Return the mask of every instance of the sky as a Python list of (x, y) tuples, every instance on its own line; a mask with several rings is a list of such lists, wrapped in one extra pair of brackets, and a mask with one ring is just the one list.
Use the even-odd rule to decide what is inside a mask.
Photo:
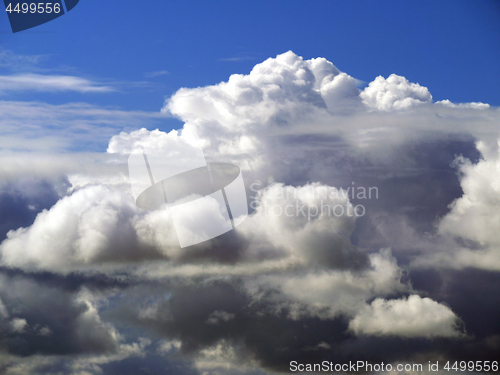
[[(491, 373), (477, 367), (500, 358), (500, 235), (500, 90), (500, 3), (496, 1), (356, 1), (148, 2), (83, 0), (65, 16), (28, 30), (12, 34), (6, 13), (0, 17), (0, 373), (8, 375), (84, 375), (117, 374), (264, 375), (313, 372), (298, 365), (365, 361), (390, 364), (394, 371), (359, 369), (361, 373), (408, 374), (463, 373), (443, 368), (458, 361), (475, 361), (468, 373)], [(187, 183), (172, 172), (203, 168), (209, 163), (210, 185)], [(407, 363), (425, 365), (422, 371), (409, 371), (396, 366)], [(207, 186), (224, 186), (224, 192), (206, 193)], [(439, 372), (425, 368), (429, 362), (439, 362)]]
[[(453, 1), (430, 1), (408, 2), (392, 1), (372, 2), (318, 1), (307, 7), (302, 1), (276, 2), (261, 1), (241, 2), (224, 1), (213, 4), (202, 1), (179, 3), (152, 1), (139, 4), (132, 1), (122, 1), (118, 7), (113, 3), (87, 0), (79, 4), (78, 11), (23, 33), (12, 34), (5, 13), (0, 19), (0, 40), (4, 49), (20, 54), (42, 56), (39, 67), (57, 73), (71, 72), (100, 81), (120, 83), (125, 94), (89, 96), (87, 101), (138, 110), (157, 111), (162, 105), (164, 97), (169, 97), (181, 87), (196, 87), (225, 81), (232, 73), (247, 74), (255, 64), (269, 57), (291, 50), (307, 59), (322, 56), (333, 62), (339, 69), (362, 81), (369, 82), (379, 75), (386, 77), (393, 73), (405, 76), (411, 81), (430, 87), (436, 100), (448, 99), (454, 102), (483, 101), (497, 106), (500, 102), (498, 87), (500, 74), (496, 68), (499, 58), (500, 10), (497, 1), (462, 1), (459, 6)], [(54, 103), (65, 102), (59, 95), (46, 98)]]

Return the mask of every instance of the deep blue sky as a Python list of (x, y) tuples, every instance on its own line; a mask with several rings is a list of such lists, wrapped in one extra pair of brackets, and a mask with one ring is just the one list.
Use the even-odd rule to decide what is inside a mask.
[[(18, 93), (10, 99), (41, 100), (53, 103), (77, 101), (116, 106), (126, 109), (156, 111), (160, 109), (165, 98), (181, 87), (192, 87), (218, 83), (234, 73), (248, 73), (256, 63), (290, 50), (306, 58), (322, 56), (333, 62), (338, 68), (359, 79), (369, 82), (379, 75), (398, 74), (428, 87), (435, 100), (449, 99), (454, 102), (480, 101), (500, 106), (500, 1), (421, 1), (218, 1), (119, 1), (81, 0), (79, 5), (68, 14), (44, 25), (16, 34), (11, 33), (6, 14), (0, 15), (0, 43), (2, 48), (26, 55), (48, 55), (38, 66), (51, 69), (50, 74), (68, 74), (123, 84), (122, 92), (113, 94), (36, 94)], [(147, 77), (146, 73), (164, 70), (170, 74)], [(145, 86), (133, 84), (142, 80), (153, 83)]]

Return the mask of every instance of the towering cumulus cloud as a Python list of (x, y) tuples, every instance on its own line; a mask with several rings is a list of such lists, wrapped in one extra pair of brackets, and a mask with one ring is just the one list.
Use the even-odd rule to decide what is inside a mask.
[[(181, 89), (165, 101), (162, 112), (182, 120), (183, 127), (169, 132), (143, 128), (113, 133), (106, 152), (47, 154), (37, 159), (36, 174), (26, 161), (31, 155), (19, 149), (15, 155), (1, 155), (4, 181), (0, 187), (1, 227), (5, 236), (0, 244), (0, 367), (3, 374), (65, 374), (140, 373), (142, 368), (156, 374), (171, 368), (174, 374), (268, 374), (288, 372), (290, 362), (319, 364), (322, 360), (426, 363), (431, 360), (494, 360), (500, 353), (498, 284), (500, 280), (499, 193), (499, 109), (482, 103), (434, 102), (428, 89), (401, 76), (378, 77), (360, 92), (355, 79), (323, 58), (305, 60), (290, 51), (257, 64), (248, 75), (237, 74), (216, 85)], [(170, 211), (163, 209), (147, 211), (136, 206), (128, 181), (127, 159), (132, 150), (142, 149), (144, 153), (169, 150), (164, 156), (173, 161), (183, 145), (202, 147), (207, 162), (228, 162), (240, 166), (248, 199), (248, 217), (239, 226), (211, 240), (181, 249)], [(64, 167), (56, 162), (60, 157), (67, 161)], [(118, 125), (127, 116), (119, 112)], [(201, 209), (189, 214), (204, 216)]]

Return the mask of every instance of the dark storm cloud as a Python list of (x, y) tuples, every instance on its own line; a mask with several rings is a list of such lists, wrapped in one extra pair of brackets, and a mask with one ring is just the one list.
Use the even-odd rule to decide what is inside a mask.
[[(43, 283), (38, 280), (29, 279), (19, 275), (9, 277), (2, 274), (1, 278), (0, 297), (8, 313), (2, 320), (1, 346), (8, 352), (20, 356), (27, 356), (39, 353), (53, 355), (84, 353), (98, 353), (113, 352), (117, 350), (117, 342), (113, 331), (101, 322), (96, 315), (92, 313), (91, 306), (86, 303), (85, 299), (78, 298), (77, 295), (57, 286)], [(26, 323), (25, 328), (17, 331), (9, 328), (12, 324), (12, 319), (24, 319)]]
[(140, 374), (149, 375), (164, 374), (187, 375), (197, 375), (200, 373), (195, 369), (194, 369), (187, 363), (185, 361), (168, 359), (155, 353), (152, 353), (145, 358), (130, 358), (117, 362), (109, 363), (102, 366), (103, 373), (107, 375), (135, 375)]
[(4, 275), (10, 279), (15, 278), (25, 279), (26, 280), (48, 288), (55, 288), (70, 293), (78, 292), (83, 286), (90, 290), (101, 291), (108, 291), (114, 289), (122, 289), (139, 282), (127, 273), (116, 273), (112, 275), (101, 273), (86, 274), (80, 273), (72, 273), (65, 275), (56, 274), (48, 272), (28, 272), (18, 269), (0, 267), (0, 274)]
[[(378, 188), (378, 198), (364, 201), (370, 208), (401, 211), (406, 210), (415, 224), (432, 223), (435, 218), (446, 213), (451, 202), (462, 195), (462, 190), (457, 176), (458, 170), (453, 164), (457, 156), (462, 155), (475, 163), (479, 160), (480, 155), (475, 145), (476, 140), (469, 135), (443, 135), (435, 132), (429, 139), (414, 141), (410, 139), (402, 141), (401, 145), (388, 149), (388, 158), (374, 158), (353, 151), (348, 144), (337, 137), (303, 135), (285, 136), (270, 140), (268, 149), (274, 151), (269, 156), (269, 168), (273, 168), (275, 180), (296, 186), (316, 181), (332, 186), (346, 188), (368, 187), (373, 186)], [(354, 194), (353, 202), (359, 201)]]
[[(341, 316), (334, 319), (304, 318), (297, 320), (289, 319), (286, 306), (276, 313), (264, 298), (260, 301), (251, 300), (243, 291), (241, 280), (199, 280), (188, 285), (172, 285), (163, 292), (169, 296), (158, 304), (154, 314), (137, 319), (141, 312), (133, 305), (139, 306), (138, 300), (132, 299), (126, 308), (118, 307), (119, 311), (129, 311), (128, 318), (120, 317), (135, 325), (145, 327), (152, 332), (169, 339), (176, 339), (182, 342), (180, 353), (185, 359), (195, 359), (208, 348), (212, 348), (223, 342), (236, 349), (236, 359), (243, 364), (255, 359), (267, 371), (288, 372), (290, 360), (302, 363), (318, 363), (325, 360), (341, 363), (360, 360), (376, 363), (415, 361), (419, 358), (455, 360), (466, 358), (477, 358), (493, 361), (499, 353), (499, 348), (494, 348), (495, 340), (490, 338), (490, 344), (480, 336), (478, 340), (442, 339), (354, 336), (348, 329), (348, 318)], [(498, 308), (498, 297), (496, 303), (487, 307), (490, 315), (483, 323), (485, 327), (493, 322), (490, 335), (498, 334), (498, 323), (492, 321), (492, 311)], [(231, 319), (221, 320), (214, 324), (208, 321), (215, 311), (231, 314)], [(464, 314), (465, 324), (475, 318)], [(133, 295), (140, 299), (139, 289)], [(158, 295), (160, 289), (155, 289), (154, 295)], [(478, 301), (485, 296), (477, 296)]]
[(442, 346), (441, 350), (450, 358), (456, 360), (493, 360), (500, 357), (500, 298), (498, 292), (498, 285), (500, 285), (500, 276), (498, 272), (494, 272), (474, 269), (452, 270), (412, 269), (409, 274), (415, 288), (421, 290), (437, 301), (444, 301), (463, 320), (470, 339), (464, 342), (457, 342)]

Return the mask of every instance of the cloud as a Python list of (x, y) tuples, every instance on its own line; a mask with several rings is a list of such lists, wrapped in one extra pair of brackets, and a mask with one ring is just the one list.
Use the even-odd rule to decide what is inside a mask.
[(222, 322), (227, 322), (234, 319), (235, 315), (222, 310), (217, 310), (212, 313), (208, 316), (207, 323), (212, 324), (218, 324)]
[[(27, 269), (39, 269), (63, 272), (88, 265), (120, 262), (137, 258), (161, 257), (161, 252), (146, 246), (141, 246), (141, 242), (136, 233), (136, 226), (140, 234), (145, 229), (139, 217), (133, 218), (139, 211), (129, 195), (101, 186), (90, 186), (62, 199), (51, 208), (38, 214), (31, 228), (20, 228), (15, 231), (10, 231), (1, 246), (3, 264), (12, 267), (21, 267)], [(174, 234), (173, 229), (169, 233)]]
[(227, 82), (223, 82), (217, 85), (194, 89), (181, 89), (166, 102), (163, 111), (171, 113), (185, 121), (189, 127), (191, 123), (204, 124), (207, 130), (214, 127), (220, 131), (227, 131), (231, 129), (242, 131), (259, 125), (265, 127), (292, 118), (302, 112), (314, 111), (314, 108), (324, 108), (330, 105), (337, 108), (338, 104), (333, 99), (357, 100), (358, 94), (354, 79), (341, 72), (330, 62), (323, 58), (313, 59), (305, 61), (290, 51), (256, 65), (248, 75), (232, 75)]
[(9, 69), (14, 70), (26, 70), (35, 68), (39, 62), (47, 56), (41, 55), (25, 55), (17, 54), (12, 51), (0, 48), (0, 67)]
[(276, 184), (262, 191), (256, 202), (256, 211), (235, 233), (220, 237), (219, 242), (192, 247), (191, 250), (182, 250), (179, 245), (173, 223), (168, 211), (157, 211), (145, 212), (136, 207), (130, 194), (117, 189), (103, 185), (86, 186), (61, 199), (52, 207), (39, 213), (30, 227), (13, 230), (7, 233), (7, 239), (0, 244), (3, 264), (10, 267), (48, 270), (65, 273), (71, 270), (105, 266), (119, 266), (123, 262), (134, 262), (150, 259), (172, 260), (181, 264), (189, 263), (200, 257), (223, 262), (253, 263), (257, 268), (280, 267), (286, 264), (306, 264), (330, 268), (364, 268), (367, 263), (367, 257), (350, 244), (349, 237), (353, 229), (356, 213), (345, 194), (335, 188), (317, 184), (308, 185), (298, 188)]
[(25, 329), (28, 325), (27, 321), (25, 319), (15, 318), (11, 321), (11, 327), (13, 332), (18, 333), (23, 333)]
[(272, 276), (264, 276), (246, 281), (245, 286), (248, 293), (257, 300), (262, 300), (263, 296), (269, 295), (269, 301), (270, 309), (276, 313), (280, 313), (282, 309), (288, 310), (289, 318), (297, 320), (312, 316), (324, 319), (332, 319), (342, 314), (350, 316), (360, 309), (366, 301), (375, 296), (389, 295), (407, 290), (408, 287), (401, 283), (401, 270), (388, 250), (369, 256), (369, 266), (361, 272), (347, 271), (314, 271), (303, 274), (287, 274)]
[(162, 70), (158, 71), (148, 72), (144, 74), (147, 78), (151, 78), (170, 74), (167, 70)]
[(389, 336), (393, 335), (411, 338), (414, 337), (423, 337), (427, 338), (438, 337), (462, 337), (463, 335), (459, 328), (460, 320), (448, 307), (428, 298), (423, 298), (417, 295), (411, 295), (407, 298), (395, 300), (386, 300), (379, 298), (375, 299), (372, 303), (359, 312), (349, 323), (349, 328), (358, 335), (368, 335)]
[(60, 189), (47, 181), (38, 179), (31, 177), (26, 177), (11, 183), (6, 181), (0, 185), (0, 210), (3, 214), (0, 217), (0, 238), (4, 239), (7, 232), (12, 229), (16, 229), (23, 226), (29, 226), (33, 221), (37, 213), (44, 209), (49, 208), (59, 200), (60, 196), (60, 190), (64, 189), (64, 181), (60, 181)]
[[(74, 357), (37, 355), (21, 358), (10, 355), (4, 355), (0, 363), (0, 367), (6, 375), (11, 375), (28, 374), (39, 375), (51, 373), (84, 374), (103, 374), (103, 368), (111, 368), (116, 363), (124, 362), (139, 358), (143, 358), (146, 353), (146, 349), (149, 344), (147, 338), (133, 343), (120, 345), (119, 351), (115, 354), (99, 355), (91, 355), (78, 357)], [(140, 371), (140, 366), (132, 370)]]
[(26, 152), (46, 152), (59, 153), (63, 150), (98, 151), (105, 149), (111, 137), (128, 127), (139, 128), (148, 124), (157, 124), (166, 117), (158, 113), (139, 111), (126, 111), (114, 108), (101, 107), (84, 103), (72, 103), (56, 105), (39, 102), (0, 101), (1, 145), (4, 152), (8, 150)]
[(165, 355), (172, 351), (178, 350), (182, 347), (182, 342), (178, 340), (162, 340), (158, 343), (158, 347), (157, 350), (159, 354)]
[[(3, 102), (5, 136), (17, 140), (17, 145), (0, 156), (2, 177), (6, 180), (2, 197), (11, 219), (5, 220), (8, 237), (0, 245), (0, 273), (5, 275), (0, 297), (5, 306), (0, 332), (12, 332), (11, 320), (24, 318), (27, 324), (15, 341), (4, 336), (10, 371), (37, 373), (127, 373), (147, 366), (159, 372), (168, 368), (181, 374), (246, 372), (253, 374), (285, 372), (291, 360), (313, 361), (325, 359), (398, 361), (463, 358), (467, 351), (484, 360), (498, 356), (497, 303), (483, 296), (497, 291), (496, 263), (482, 253), (496, 254), (495, 219), (497, 146), (499, 110), (484, 105), (433, 103), (428, 89), (398, 76), (378, 77), (361, 93), (356, 87), (356, 80), (323, 58), (306, 60), (289, 51), (256, 65), (248, 75), (232, 75), (226, 82), (204, 87), (181, 89), (165, 102), (162, 113), (133, 112), (76, 103), (54, 106), (42, 103)], [(207, 161), (232, 162), (241, 167), (249, 201), (249, 216), (238, 228), (207, 242), (181, 249), (168, 211), (143, 211), (136, 206), (128, 183), (127, 154), (137, 149), (162, 152), (168, 161), (176, 161), (174, 154), (185, 145), (202, 146)], [(184, 122), (183, 128), (164, 133), (148, 123), (169, 114)], [(74, 152), (75, 144), (88, 142), (101, 144), (95, 152)], [(357, 187), (375, 187), (376, 194), (370, 198), (357, 195)], [(49, 314), (48, 306), (62, 313), (61, 323)], [(467, 249), (468, 261), (454, 261), (462, 249)], [(35, 148), (40, 137), (46, 143), (33, 152), (21, 148)], [(42, 193), (22, 193), (31, 184)], [(32, 138), (15, 130), (28, 127)], [(459, 340), (466, 326), (469, 340)], [(27, 355), (24, 368), (18, 358)], [(18, 182), (28, 174), (33, 180)], [(468, 263), (478, 269), (464, 269)]]
[[(440, 231), (478, 242), (481, 245), (500, 246), (500, 239), (496, 230), (500, 224), (500, 215), (498, 208), (500, 189), (500, 147), (500, 141), (497, 147), (487, 151), (485, 144), (479, 144), (478, 148), (483, 151), (483, 158), (476, 164), (472, 164), (470, 160), (459, 157), (456, 162), (461, 174), (461, 184), (463, 191), (463, 196), (452, 202), (450, 211), (440, 223)], [(493, 153), (498, 153), (495, 157)]]
[(443, 100), (435, 103), (437, 105), (442, 105), (451, 108), (463, 108), (482, 109), (486, 109), (490, 108), (490, 105), (485, 103), (477, 102), (465, 103), (461, 103), (455, 104), (448, 100)]
[(220, 58), (219, 61), (230, 62), (236, 62), (248, 60), (253, 60), (254, 58), (250, 56), (237, 56), (233, 57), (225, 58)]
[(461, 269), (469, 267), (475, 267), (488, 270), (500, 270), (500, 239), (498, 235), (498, 228), (500, 224), (500, 216), (498, 208), (500, 193), (500, 141), (495, 146), (491, 140), (487, 144), (479, 140), (477, 147), (482, 153), (481, 159), (475, 164), (468, 159), (461, 156), (456, 158), (455, 164), (460, 174), (460, 184), (463, 191), (462, 195), (450, 203), (450, 211), (440, 220), (438, 228), (440, 234), (462, 240), (455, 242), (454, 247), (415, 260), (413, 264), (417, 267), (441, 266)]
[(122, 132), (118, 135), (112, 137), (109, 142), (107, 152), (113, 154), (123, 154), (128, 156), (134, 151), (141, 149), (151, 153), (160, 152), (165, 152), (167, 157), (174, 158), (184, 147), (189, 149), (193, 146), (199, 145), (199, 140), (195, 133), (191, 134), (185, 130), (181, 132), (173, 130), (168, 133), (160, 131), (158, 129), (151, 131), (144, 128), (134, 131), (130, 133)]
[(420, 105), (432, 102), (432, 96), (427, 88), (419, 85), (418, 83), (411, 83), (406, 78), (392, 73), (387, 79), (379, 76), (366, 87), (360, 95), (365, 105), (371, 108), (385, 111), (407, 109), (417, 105)]
[(115, 353), (118, 349), (122, 339), (113, 325), (102, 321), (99, 315), (98, 307), (102, 297), (93, 294), (85, 288), (72, 292), (56, 286), (51, 287), (43, 282), (36, 283), (32, 280), (21, 275), (7, 276), (2, 274), (0, 278), (0, 295), (11, 318), (0, 321), (1, 330), (0, 341), (10, 354), (26, 356), (42, 353), (49, 355), (62, 355), (82, 353)]
[(255, 203), (255, 213), (248, 218), (241, 228), (241, 232), (256, 246), (250, 248), (248, 252), (258, 259), (262, 257), (265, 253), (270, 254), (270, 249), (266, 249), (265, 244), (273, 245), (275, 256), (279, 256), (279, 249), (285, 250), (293, 259), (307, 264), (330, 268), (363, 268), (367, 263), (366, 255), (360, 252), (350, 244), (349, 237), (352, 232), (357, 215), (348, 197), (336, 188), (315, 183), (299, 187), (285, 186), (281, 184), (272, 184), (265, 189), (258, 192)]
[(215, 345), (202, 349), (198, 354), (194, 362), (194, 366), (201, 373), (209, 375), (222, 374), (240, 374), (255, 373), (259, 375), (258, 364), (254, 361), (242, 358), (243, 353), (241, 353), (241, 348), (224, 340), (221, 340)]
[(21, 74), (5, 76), (0, 76), (0, 93), (3, 93), (13, 91), (30, 91), (49, 92), (70, 91), (74, 91), (82, 93), (101, 93), (115, 91), (112, 87), (99, 84), (90, 80), (74, 76), (54, 75), (45, 75), (29, 73), (25, 73)]
[(9, 316), (9, 314), (6, 307), (5, 308), (5, 304), (0, 300), (0, 317), (1, 319), (8, 318)]

